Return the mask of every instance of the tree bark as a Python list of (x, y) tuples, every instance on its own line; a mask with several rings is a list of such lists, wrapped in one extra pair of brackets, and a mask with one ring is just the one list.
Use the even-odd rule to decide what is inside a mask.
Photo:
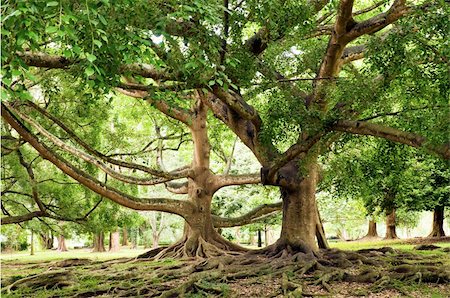
[(436, 206), (433, 212), (433, 223), (432, 232), (427, 236), (430, 237), (445, 237), (445, 233), (443, 228), (445, 207), (443, 206)]
[(122, 228), (122, 240), (121, 245), (124, 246), (128, 246), (128, 231), (126, 227)]
[(159, 243), (160, 235), (157, 231), (152, 230), (152, 248), (157, 248), (159, 247)]
[(67, 246), (66, 248), (65, 237), (62, 235), (60, 235), (57, 237), (58, 241), (58, 246), (57, 250), (60, 252), (64, 252), (68, 251)]
[[(298, 251), (307, 253), (318, 250), (318, 245), (316, 241), (316, 234), (318, 222), (318, 216), (315, 198), (316, 187), (318, 177), (317, 164), (311, 163), (305, 166), (306, 173), (300, 178), (300, 182), (297, 187), (291, 189), (281, 188), (281, 193), (283, 201), (283, 212), (281, 236), (278, 241), (285, 245), (294, 251)], [(298, 161), (290, 165), (294, 170), (293, 175), (298, 175), (299, 170), (297, 165)]]
[(398, 237), (396, 233), (396, 215), (395, 208), (391, 208), (391, 209), (386, 210), (386, 234), (385, 239), (398, 239)]
[(118, 228), (116, 231), (112, 232), (110, 232), (109, 247), (109, 252), (118, 252), (120, 249), (120, 234)]
[(104, 246), (104, 235), (103, 231), (101, 231), (99, 232), (94, 234), (93, 244), (93, 248), (92, 252), (105, 252), (106, 250)]
[(378, 237), (377, 228), (376, 222), (375, 221), (371, 219), (372, 220), (369, 220), (368, 228), (368, 232), (367, 233), (364, 237), (365, 238), (374, 238)]

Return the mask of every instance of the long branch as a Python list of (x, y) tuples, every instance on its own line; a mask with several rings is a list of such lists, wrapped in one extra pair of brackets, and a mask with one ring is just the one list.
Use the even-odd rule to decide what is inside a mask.
[(22, 137), (26, 141), (45, 159), (51, 162), (63, 172), (91, 190), (123, 206), (137, 210), (148, 210), (168, 212), (184, 217), (186, 213), (191, 211), (193, 207), (191, 203), (186, 201), (163, 198), (138, 198), (124, 193), (103, 183), (70, 163), (53, 151), (47, 146), (39, 141), (10, 111), (2, 102), (1, 114), (4, 120), (16, 130)]
[(71, 138), (89, 153), (105, 161), (118, 166), (126, 168), (139, 170), (150, 174), (154, 176), (162, 177), (167, 178), (182, 178), (181, 176), (173, 175), (176, 173), (170, 173), (168, 172), (155, 170), (143, 165), (128, 162), (114, 159), (101, 153), (90, 146), (79, 137), (72, 130), (56, 117), (51, 114), (34, 103), (30, 101), (27, 101), (27, 105), (31, 107), (55, 123), (68, 134), (70, 138)]
[(9, 104), (9, 103), (5, 102), (3, 103), (7, 106), (18, 115), (27, 123), (37, 130), (40, 133), (51, 141), (55, 145), (61, 149), (80, 158), (89, 163), (96, 166), (109, 175), (114, 178), (122, 182), (140, 185), (154, 185), (166, 182), (171, 180), (185, 177), (183, 174), (181, 177), (173, 178), (138, 178), (122, 174), (113, 170), (113, 169), (106, 165), (97, 158), (79, 150), (78, 149), (67, 144), (46, 130), (39, 124), (29, 117), (23, 113), (14, 108)]
[[(31, 66), (44, 68), (57, 69), (65, 69), (73, 65), (82, 63), (82, 60), (74, 60), (63, 57), (64, 56), (53, 55), (41, 52), (16, 52), (17, 56), (23, 60), (26, 65)], [(151, 78), (155, 80), (171, 80), (174, 78), (172, 76), (163, 70), (157, 70), (154, 66), (147, 64), (142, 64), (135, 63), (131, 64), (123, 65), (119, 67), (119, 72), (125, 74), (129, 73), (141, 76), (147, 78)]]
[(378, 124), (360, 121), (344, 120), (339, 120), (332, 128), (333, 130), (338, 131), (361, 135), (367, 135), (379, 137), (418, 148), (422, 148), (439, 155), (446, 159), (450, 159), (450, 143), (443, 145), (434, 145), (429, 143), (426, 138), (420, 135), (404, 131)]

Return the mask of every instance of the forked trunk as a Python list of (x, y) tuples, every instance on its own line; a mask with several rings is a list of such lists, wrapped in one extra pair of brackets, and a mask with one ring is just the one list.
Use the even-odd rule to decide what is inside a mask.
[[(228, 241), (221, 236), (214, 227), (211, 214), (211, 203), (212, 197), (215, 191), (215, 178), (210, 169), (210, 146), (207, 131), (207, 108), (199, 99), (193, 108), (193, 118), (190, 128), (193, 144), (194, 153), (191, 165), (192, 174), (188, 179), (188, 197), (192, 204), (193, 208), (184, 216), (186, 221), (183, 237), (180, 241), (166, 249), (161, 250), (155, 257), (157, 259), (165, 257), (179, 258), (194, 257), (208, 257), (221, 255), (228, 252), (232, 253), (246, 250), (241, 247)], [(150, 251), (148, 256), (151, 256)]]
[(398, 237), (396, 233), (396, 215), (395, 208), (391, 208), (393, 209), (388, 209), (386, 212), (386, 234), (385, 239), (398, 239)]
[(62, 235), (61, 235), (57, 237), (58, 241), (58, 246), (57, 250), (61, 252), (65, 252), (68, 251), (67, 246), (66, 248), (65, 237)]
[(109, 245), (109, 252), (118, 252), (120, 249), (120, 235), (119, 230), (117, 230), (113, 232), (110, 232)]
[(444, 210), (445, 210), (444, 206), (436, 206), (433, 213), (433, 225), (432, 232), (427, 236), (430, 237), (445, 237), (445, 233), (443, 228), (444, 220)]
[(104, 245), (104, 234), (102, 231), (94, 234), (93, 244), (93, 248), (92, 252), (104, 252), (106, 251)]
[(364, 237), (365, 238), (375, 238), (379, 237), (377, 231), (377, 225), (375, 221), (371, 219), (372, 220), (369, 220), (368, 228), (368, 232), (367, 233)]

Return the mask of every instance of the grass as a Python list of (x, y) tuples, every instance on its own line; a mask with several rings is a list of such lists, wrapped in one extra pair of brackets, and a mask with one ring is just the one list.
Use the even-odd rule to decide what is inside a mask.
[(122, 248), (119, 252), (109, 253), (111, 252), (95, 253), (91, 252), (90, 249), (76, 249), (70, 250), (66, 252), (60, 252), (53, 250), (37, 251), (34, 255), (30, 255), (29, 251), (16, 252), (10, 253), (3, 253), (0, 255), (0, 259), (2, 263), (6, 261), (13, 261), (16, 263), (41, 262), (74, 258), (87, 258), (96, 261), (103, 261), (113, 259), (124, 258), (128, 258), (135, 257), (149, 250), (149, 249), (140, 248), (136, 249)]
[[(386, 240), (364, 241), (351, 241), (331, 242), (330, 245), (332, 248), (336, 248), (344, 250), (355, 250), (371, 248), (379, 248), (388, 246), (394, 248), (394, 249), (405, 250), (409, 251), (414, 249), (417, 244), (413, 244), (405, 243), (405, 240), (401, 239), (397, 239), (395, 240)], [(450, 247), (450, 242), (440, 242), (435, 244), (435, 245), (443, 248)]]

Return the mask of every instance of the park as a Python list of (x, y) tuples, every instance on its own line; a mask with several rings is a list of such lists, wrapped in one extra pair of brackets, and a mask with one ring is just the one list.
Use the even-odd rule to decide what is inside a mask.
[(17, 0), (1, 4), (1, 46), (1, 295), (5, 297), (448, 297), (450, 293), (450, 218), (450, 42), (450, 6), (447, 1), (391, 0), (286, 0), (190, 0), (119, 0), (53, 1)]

